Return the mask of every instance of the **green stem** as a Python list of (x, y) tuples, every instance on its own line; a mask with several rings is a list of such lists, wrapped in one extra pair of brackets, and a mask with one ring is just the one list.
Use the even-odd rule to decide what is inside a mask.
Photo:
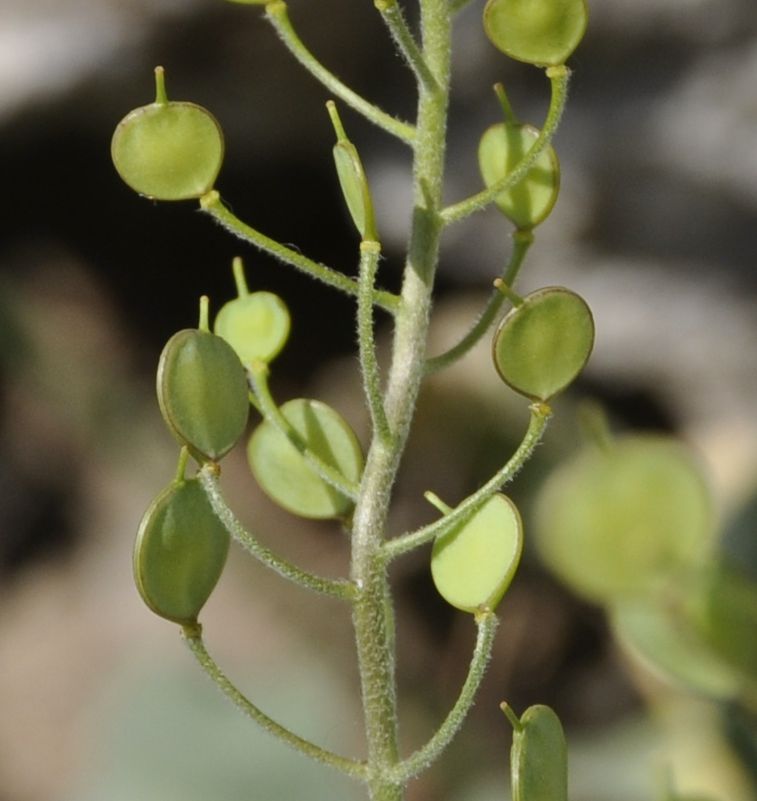
[(266, 14), (283, 42), (292, 54), (305, 68), (309, 72), (334, 95), (358, 112), (371, 122), (408, 144), (412, 144), (415, 137), (414, 127), (393, 117), (368, 101), (348, 87), (338, 78), (321, 64), (305, 46), (295, 31), (289, 18), (287, 6), (283, 0), (276, 0), (266, 5)]
[(360, 248), (361, 253), (360, 262), (358, 303), (357, 312), (359, 352), (364, 388), (370, 412), (373, 428), (384, 442), (391, 441), (391, 432), (387, 420), (382, 398), (380, 375), (376, 354), (373, 317), (373, 297), (375, 276), (381, 251), (379, 243), (374, 241), (362, 241)]
[(415, 531), (390, 540), (384, 544), (384, 551), (387, 561), (412, 550), (446, 532), (473, 513), (506, 483), (512, 480), (529, 458), (540, 441), (551, 413), (550, 407), (542, 403), (531, 404), (531, 416), (527, 431), (520, 445), (509, 461), (488, 481), (479, 489), (464, 500), (447, 515)]
[[(213, 190), (200, 199), (201, 209), (209, 214), (228, 231), (259, 249), (296, 268), (316, 279), (330, 286), (353, 296), (358, 295), (358, 286), (355, 280), (327, 266), (314, 261), (268, 237), (240, 220), (224, 205), (217, 191)], [(378, 290), (374, 294), (376, 305), (391, 313), (395, 313), (400, 299), (392, 293)]]
[(461, 220), (482, 209), (494, 201), (499, 194), (510, 189), (524, 179), (535, 162), (550, 144), (556, 132), (567, 100), (568, 86), (570, 71), (565, 65), (547, 68), (546, 73), (551, 85), (551, 95), (550, 104), (544, 125), (534, 143), (518, 162), (512, 171), (486, 189), (464, 200), (445, 208), (441, 213), (445, 225)]
[(248, 365), (249, 374), (255, 395), (265, 419), (269, 422), (282, 434), (286, 437), (302, 456), (311, 468), (326, 482), (348, 498), (354, 501), (358, 498), (359, 489), (357, 485), (345, 478), (339, 470), (326, 462), (310, 449), (306, 441), (283, 415), (271, 394), (268, 382), (269, 370), (267, 364), (259, 361)]
[[(434, 357), (427, 359), (425, 367), (426, 374), (430, 374), (445, 368), (461, 358), (476, 345), (488, 330), (499, 311), (505, 299), (503, 293), (496, 289), (492, 293), (484, 309), (473, 326), (463, 338), (454, 346), (445, 352)], [(502, 279), (507, 285), (512, 285), (519, 271), (527, 252), (533, 241), (533, 235), (531, 231), (515, 231), (513, 248), (509, 262), (503, 274)]]
[(424, 85), (427, 90), (432, 91), (437, 89), (434, 78), (426, 63), (413, 34), (410, 30), (401, 8), (397, 0), (375, 0), (375, 6), (381, 14), (394, 41), (406, 62), (413, 72), (418, 83)]
[(349, 776), (364, 779), (366, 774), (366, 767), (364, 763), (335, 754), (297, 735), (268, 716), (244, 696), (228, 678), (206, 650), (199, 625), (183, 627), (183, 636), (199, 665), (220, 690), (230, 699), (235, 706), (267, 732), (294, 749), (316, 761), (334, 768)]
[(274, 553), (260, 542), (249, 530), (245, 528), (227, 505), (220, 489), (216, 467), (206, 465), (198, 473), (199, 480), (207, 496), (213, 511), (233, 539), (237, 542), (258, 561), (282, 577), (304, 588), (329, 596), (345, 600), (353, 600), (355, 593), (355, 588), (351, 581), (343, 580), (333, 580), (317, 576), (301, 569)]
[(353, 606), (353, 619), (360, 676), (368, 751), (369, 776), (368, 785), (372, 801), (403, 801), (403, 783), (395, 778), (398, 755), (393, 615), (391, 610), (383, 547), (390, 494), (399, 467), (422, 378), (432, 293), (442, 227), (439, 215), (443, 183), (449, 89), (451, 22), (447, 0), (421, 0), (421, 29), (424, 59), (438, 88), (433, 91), (420, 83), (413, 179), (414, 212), (399, 309), (396, 314), (392, 358), (387, 380), (384, 407), (393, 439), (388, 444), (375, 432), (367, 455), (360, 496), (353, 517), (351, 576), (359, 591)]
[(456, 702), (439, 729), (425, 745), (398, 765), (395, 773), (397, 780), (404, 783), (420, 773), (432, 764), (443, 752), (460, 729), (475, 700), (476, 695), (484, 676), (491, 656), (498, 620), (493, 611), (485, 611), (476, 616), (477, 632), (476, 643), (466, 679)]

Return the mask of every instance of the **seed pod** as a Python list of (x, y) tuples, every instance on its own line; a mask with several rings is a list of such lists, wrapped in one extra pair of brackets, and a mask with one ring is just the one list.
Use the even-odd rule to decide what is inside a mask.
[(289, 336), (290, 326), (290, 316), (287, 308), (282, 299), (273, 293), (264, 291), (258, 291), (241, 296), (226, 303), (217, 314), (214, 326), (215, 333), (231, 345), (244, 365), (248, 365), (255, 361), (269, 362), (280, 352)]
[(360, 444), (351, 428), (337, 412), (322, 402), (305, 399), (293, 399), (282, 405), (280, 411), (296, 433), (301, 447), (297, 447), (269, 421), (263, 421), (253, 433), (248, 444), (248, 460), (255, 478), (269, 497), (285, 509), (300, 516), (320, 519), (344, 517), (352, 510), (353, 502), (325, 481), (308, 462), (302, 452), (306, 448), (328, 465), (336, 469), (348, 482), (359, 482), (363, 467), (363, 456)]
[(587, 448), (552, 474), (540, 492), (535, 509), (536, 543), (545, 562), (577, 592), (592, 600), (607, 603), (649, 595), (659, 585), (667, 585), (709, 560), (714, 530), (711, 502), (700, 468), (690, 452), (672, 438), (646, 435), (621, 437), (604, 448)]
[(704, 599), (700, 625), (703, 636), (722, 661), (740, 673), (749, 682), (753, 682), (757, 676), (757, 582), (744, 571), (724, 562), (710, 571), (704, 592)]
[(152, 199), (170, 201), (198, 198), (212, 189), (222, 164), (224, 152), (223, 136), (219, 124), (209, 111), (191, 102), (169, 102), (165, 94), (162, 67), (156, 70), (156, 102), (131, 111), (118, 125), (113, 136), (111, 146), (112, 159), (121, 178), (135, 191)]
[(668, 598), (661, 604), (658, 598), (645, 596), (612, 604), (611, 620), (614, 632), (626, 652), (649, 671), (676, 687), (682, 687), (687, 691), (724, 701), (736, 699), (743, 688), (743, 676), (716, 653), (706, 641), (706, 635), (698, 630), (697, 621), (686, 596), (693, 595), (696, 600), (698, 587), (688, 587), (683, 580), (676, 587), (684, 586), (684, 603)]
[(467, 612), (474, 613), (482, 609), (494, 609), (509, 586), (519, 563), (523, 544), (522, 522), (517, 509), (510, 499), (497, 493), (478, 509), (471, 517), (436, 539), (432, 548), (431, 571), (435, 586), (444, 599), (453, 606)]
[(585, 0), (488, 0), (484, 10), (484, 28), (488, 37), (497, 48), (513, 59), (540, 66), (555, 66), (564, 64), (583, 38), (588, 22), (588, 10)]
[(214, 514), (205, 493), (196, 478), (173, 483), (158, 496), (145, 513), (138, 530), (133, 559), (135, 582), (144, 602), (159, 616), (183, 625), (193, 624), (222, 574), (229, 547), (229, 535)]
[[(495, 201), (500, 210), (521, 230), (533, 228), (548, 216), (554, 206), (559, 192), (560, 170), (558, 158), (553, 148), (549, 146), (541, 154), (524, 179), (512, 188), (500, 193)], [(490, 187), (509, 174), (538, 138), (540, 132), (532, 126), (512, 123), (500, 123), (490, 127), (484, 134), (478, 147), (478, 157), (481, 174), (486, 186)]]
[(347, 138), (335, 105), (332, 100), (326, 104), (338, 139), (333, 149), (333, 155), (338, 178), (346, 204), (358, 232), (363, 240), (376, 240), (377, 236), (373, 204), (367, 178), (357, 150), (353, 143)]
[(514, 390), (534, 400), (546, 401), (567, 387), (577, 376), (588, 360), (594, 342), (594, 326), (590, 308), (580, 296), (562, 287), (546, 287), (530, 294), (503, 319), (494, 335), (493, 354), (495, 366), (502, 379)]
[(185, 329), (175, 334), (166, 344), (160, 358), (157, 376), (157, 392), (160, 408), (165, 421), (180, 442), (187, 445), (193, 456), (200, 461), (216, 461), (229, 451), (244, 433), (249, 413), (249, 403), (246, 373), (237, 355), (229, 344), (220, 337), (203, 330)]
[(528, 708), (520, 718), (519, 726), (515, 726), (511, 754), (511, 777), (513, 801), (567, 801), (567, 746), (562, 726), (558, 717), (550, 707), (543, 705), (535, 705)]

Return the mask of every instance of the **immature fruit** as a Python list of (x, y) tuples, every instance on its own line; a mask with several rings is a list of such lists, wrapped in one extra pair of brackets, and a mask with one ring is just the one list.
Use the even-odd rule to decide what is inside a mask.
[(636, 435), (620, 438), (603, 449), (589, 447), (553, 473), (540, 492), (536, 507), (535, 524), (536, 543), (546, 563), (576, 591), (591, 599), (605, 603), (642, 596), (688, 572), (708, 558), (713, 533), (711, 504), (699, 467), (688, 451), (679, 443), (668, 437)]
[(200, 461), (216, 461), (228, 452), (244, 433), (249, 413), (249, 399), (246, 373), (236, 353), (224, 339), (209, 332), (195, 329), (185, 329), (175, 334), (166, 344), (160, 358), (157, 376), (157, 391), (160, 408), (165, 421), (181, 443), (187, 445), (193, 455)]
[(362, 238), (373, 240), (377, 238), (372, 201), (366, 177), (360, 159), (354, 146), (349, 141), (340, 141), (333, 147), (333, 154), (339, 182), (349, 211), (355, 225)]
[(736, 670), (727, 664), (706, 641), (706, 637), (699, 631), (690, 611), (681, 604), (662, 603), (658, 598), (641, 597), (613, 605), (612, 622), (615, 633), (623, 646), (649, 670), (677, 686), (717, 699), (727, 700), (737, 698), (744, 682)]
[[(549, 145), (541, 154), (524, 178), (514, 187), (499, 194), (495, 200), (497, 207), (521, 230), (533, 228), (547, 217), (555, 204), (559, 192), (560, 174), (559, 163), (554, 149)], [(486, 187), (490, 187), (508, 175), (533, 145), (539, 136), (539, 131), (531, 126), (511, 123), (499, 123), (487, 129), (480, 142), (478, 150), (479, 167)]]
[(520, 718), (520, 727), (514, 730), (511, 754), (511, 777), (513, 801), (567, 801), (567, 746), (562, 726), (558, 717), (551, 708), (543, 705), (535, 705), (528, 708)]
[(217, 314), (214, 326), (215, 333), (231, 345), (244, 365), (249, 365), (256, 361), (268, 363), (280, 352), (289, 336), (290, 326), (290, 315), (284, 302), (276, 295), (270, 292), (258, 291), (241, 296), (226, 303)]
[(158, 496), (145, 513), (138, 531), (134, 552), (134, 574), (137, 587), (145, 603), (159, 616), (184, 625), (194, 623), (221, 575), (229, 548), (229, 536), (215, 515), (198, 480), (188, 479), (171, 485)]
[(488, 37), (497, 48), (513, 59), (541, 66), (554, 66), (563, 64), (577, 47), (585, 32), (588, 20), (588, 12), (585, 0), (488, 0), (484, 13), (484, 28)]
[(700, 622), (702, 634), (721, 659), (753, 683), (757, 683), (757, 582), (745, 573), (726, 564), (722, 564), (713, 569), (708, 577)]
[(588, 360), (594, 342), (594, 326), (590, 308), (580, 296), (562, 287), (546, 287), (530, 294), (503, 319), (494, 335), (493, 354), (495, 366), (503, 380), (516, 391), (535, 400), (546, 401), (567, 387), (578, 375)]
[(482, 609), (495, 609), (512, 580), (520, 560), (523, 542), (522, 524), (520, 516), (512, 501), (504, 495), (496, 494), (485, 503), (469, 518), (435, 540), (431, 560), (431, 571), (436, 588), (449, 604), (467, 612), (474, 613)]
[(306, 448), (328, 465), (334, 468), (348, 481), (358, 483), (363, 469), (363, 456), (360, 444), (351, 428), (337, 412), (322, 402), (305, 399), (293, 399), (282, 405), (280, 411), (295, 431), (299, 447), (269, 421), (262, 422), (253, 433), (248, 444), (248, 458), (253, 474), (263, 490), (278, 504), (292, 513), (309, 518), (338, 518), (346, 516), (352, 510), (353, 502), (325, 481), (308, 462), (302, 451)]
[(112, 159), (121, 178), (135, 191), (152, 199), (171, 201), (198, 198), (212, 189), (222, 164), (224, 152), (223, 136), (218, 122), (206, 109), (189, 102), (168, 102), (162, 83), (162, 72), (156, 72), (158, 83), (158, 99), (153, 103), (133, 110), (118, 124), (112, 139), (111, 149)]

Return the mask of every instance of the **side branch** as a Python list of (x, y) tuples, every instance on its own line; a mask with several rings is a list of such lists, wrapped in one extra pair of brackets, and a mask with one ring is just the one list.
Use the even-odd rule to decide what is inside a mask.
[[(454, 346), (442, 354), (427, 359), (425, 366), (426, 374), (434, 373), (452, 364), (461, 358), (478, 343), (490, 327), (505, 299), (505, 295), (496, 288), (492, 293), (483, 310), (468, 333)], [(511, 288), (527, 252), (533, 242), (534, 237), (532, 231), (515, 231), (513, 249), (509, 262), (501, 277), (504, 284)]]
[[(201, 209), (209, 214), (223, 227), (231, 233), (285, 263), (336, 289), (356, 297), (358, 293), (358, 285), (355, 280), (327, 266), (310, 259), (298, 252), (270, 238), (238, 219), (224, 204), (217, 191), (213, 190), (200, 199)], [(379, 290), (374, 293), (375, 304), (394, 315), (399, 305), (399, 298), (392, 293)]]
[(394, 558), (432, 540), (436, 537), (445, 533), (472, 514), (507, 482), (511, 481), (531, 456), (542, 436), (551, 413), (550, 407), (543, 403), (535, 403), (530, 406), (531, 412), (529, 426), (522, 442), (511, 458), (494, 476), (475, 492), (469, 496), (450, 512), (432, 523), (412, 532), (388, 541), (383, 546), (385, 558), (389, 561)]
[(374, 4), (381, 14), (390, 33), (402, 56), (415, 75), (417, 81), (429, 92), (438, 91), (438, 86), (412, 33), (408, 26), (401, 8), (396, 0), (375, 0)]
[(207, 496), (213, 511), (233, 539), (237, 542), (259, 562), (279, 575), (306, 589), (344, 600), (353, 600), (355, 593), (355, 588), (351, 581), (343, 580), (333, 580), (317, 576), (301, 569), (274, 553), (257, 540), (255, 536), (245, 528), (226, 503), (220, 489), (216, 472), (213, 467), (206, 465), (198, 473), (199, 480)]
[(244, 696), (228, 678), (206, 650), (199, 626), (184, 627), (183, 637), (201, 668), (235, 706), (267, 732), (301, 753), (320, 763), (331, 766), (344, 774), (361, 779), (365, 779), (367, 772), (365, 763), (337, 755), (297, 735), (268, 716)]
[(391, 433), (383, 403), (380, 376), (376, 353), (373, 312), (374, 281), (380, 255), (380, 243), (373, 241), (362, 241), (360, 248), (359, 293), (358, 298), (357, 321), (359, 351), (364, 388), (370, 412), (373, 429), (385, 443), (391, 441)]
[(494, 639), (499, 620), (492, 611), (487, 610), (477, 614), (476, 623), (478, 628), (476, 643), (466, 679), (456, 702), (439, 729), (425, 745), (397, 766), (394, 773), (394, 778), (403, 784), (431, 765), (442, 753), (450, 743), (461, 727), (473, 704), (491, 656)]
[(323, 85), (333, 94), (374, 124), (408, 144), (412, 145), (415, 139), (415, 127), (397, 119), (368, 101), (347, 86), (331, 72), (324, 67), (306, 47), (295, 31), (289, 18), (287, 6), (283, 0), (275, 0), (266, 5), (266, 14), (283, 42), (295, 58)]
[(538, 137), (510, 173), (486, 189), (460, 202), (442, 210), (441, 217), (444, 225), (461, 220), (484, 208), (494, 201), (500, 193), (510, 189), (524, 179), (535, 162), (550, 144), (556, 132), (567, 101), (568, 87), (570, 72), (565, 65), (547, 68), (546, 73), (551, 85), (551, 99), (546, 119)]
[(290, 441), (312, 469), (327, 483), (349, 499), (356, 501), (359, 493), (359, 487), (353, 482), (344, 477), (341, 472), (314, 453), (300, 434), (287, 420), (272, 397), (268, 382), (268, 366), (262, 362), (255, 362), (248, 366), (249, 374), (253, 390), (260, 409), (265, 418), (269, 422)]

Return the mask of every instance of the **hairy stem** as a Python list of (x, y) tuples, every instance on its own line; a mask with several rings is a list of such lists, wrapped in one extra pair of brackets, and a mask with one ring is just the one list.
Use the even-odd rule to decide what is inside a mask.
[(417, 83), (424, 85), (431, 92), (437, 88), (432, 74), (428, 67), (413, 35), (408, 25), (401, 8), (397, 0), (375, 0), (374, 4), (381, 14), (393, 39), (404, 59), (415, 75)]
[(521, 444), (508, 462), (480, 488), (469, 496), (450, 512), (434, 522), (415, 531), (393, 539), (384, 544), (385, 557), (389, 560), (420, 546), (445, 533), (472, 514), (506, 483), (512, 479), (528, 460), (541, 439), (551, 413), (551, 408), (542, 402), (531, 405), (531, 414), (529, 426)]
[(306, 589), (341, 599), (350, 600), (354, 597), (354, 585), (346, 580), (333, 580), (314, 575), (299, 568), (273, 552), (265, 546), (249, 531), (245, 528), (227, 505), (220, 490), (215, 466), (205, 465), (199, 472), (198, 477), (214, 512), (232, 538), (261, 563), (281, 576)]
[[(213, 190), (200, 199), (201, 209), (209, 214), (222, 226), (234, 235), (287, 264), (334, 288), (353, 296), (358, 295), (358, 286), (355, 280), (327, 266), (308, 258), (297, 251), (282, 244), (265, 235), (238, 219), (223, 203), (217, 191)], [(397, 296), (386, 291), (376, 290), (374, 294), (375, 304), (393, 314), (400, 302)]]
[(353, 608), (353, 615), (367, 737), (369, 773), (368, 784), (372, 801), (402, 801), (404, 782), (395, 777), (398, 754), (393, 622), (383, 549), (384, 534), (390, 496), (406, 441), (422, 377), (432, 291), (442, 227), (439, 215), (444, 171), (446, 125), (449, 90), (450, 46), (450, 17), (447, 0), (421, 0), (421, 29), (424, 60), (434, 78), (435, 90), (420, 84), (414, 155), (414, 213), (399, 308), (396, 314), (392, 358), (387, 383), (384, 408), (393, 438), (387, 443), (375, 432), (367, 456), (365, 470), (353, 521), (351, 574), (358, 589)]
[(556, 132), (567, 101), (568, 87), (570, 72), (565, 65), (547, 68), (546, 73), (551, 85), (551, 99), (545, 122), (537, 138), (510, 173), (484, 190), (458, 203), (444, 209), (441, 213), (445, 225), (461, 220), (474, 213), (483, 209), (494, 201), (499, 194), (513, 187), (523, 180), (538, 158), (550, 144)]
[(311, 468), (327, 483), (346, 497), (355, 501), (358, 496), (358, 486), (350, 481), (335, 467), (327, 463), (310, 448), (307, 442), (285, 417), (272, 397), (268, 382), (269, 369), (266, 363), (254, 362), (248, 366), (248, 373), (254, 394), (265, 420), (275, 427), (296, 449)]
[(366, 100), (347, 86), (321, 64), (305, 46), (295, 31), (290, 21), (286, 4), (281, 0), (275, 0), (266, 5), (266, 14), (285, 45), (296, 59), (321, 83), (333, 94), (373, 123), (408, 144), (412, 144), (415, 134), (412, 126), (393, 117)]
[(360, 362), (366, 398), (370, 412), (373, 429), (385, 443), (391, 441), (391, 433), (384, 409), (379, 369), (376, 354), (373, 313), (373, 297), (375, 276), (381, 251), (379, 242), (363, 241), (361, 245), (357, 323)]
[(456, 702), (440, 727), (429, 741), (421, 748), (399, 764), (396, 771), (398, 779), (405, 782), (422, 772), (440, 756), (460, 729), (473, 704), (490, 659), (498, 622), (496, 615), (490, 611), (484, 611), (475, 618), (478, 629), (475, 647), (466, 679)]
[[(472, 327), (462, 339), (454, 346), (445, 352), (426, 360), (425, 368), (427, 375), (445, 368), (461, 358), (473, 348), (487, 332), (505, 300), (505, 295), (496, 288), (492, 293), (484, 309)], [(526, 254), (533, 241), (533, 234), (529, 231), (516, 231), (514, 235), (513, 248), (510, 259), (501, 279), (508, 286), (512, 286), (522, 264)]]
[(316, 761), (334, 768), (345, 774), (358, 778), (364, 778), (366, 774), (366, 767), (364, 763), (335, 754), (294, 733), (271, 718), (246, 698), (224, 673), (207, 651), (202, 638), (200, 626), (196, 625), (184, 627), (183, 634), (187, 644), (201, 668), (223, 693), (246, 715), (267, 732), (294, 749)]

